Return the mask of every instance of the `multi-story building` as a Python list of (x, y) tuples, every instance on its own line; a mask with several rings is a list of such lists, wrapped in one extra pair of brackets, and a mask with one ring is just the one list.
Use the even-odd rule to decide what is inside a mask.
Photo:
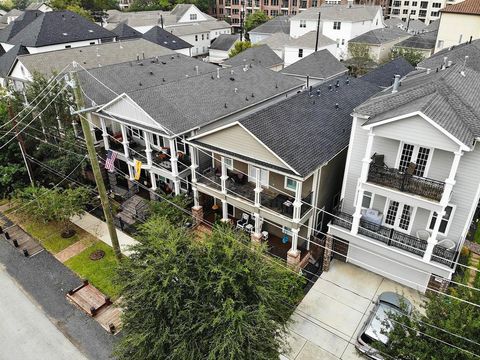
[(479, 199), (480, 189), (480, 173), (476, 171), (480, 158), (480, 149), (476, 146), (480, 133), (480, 105), (476, 96), (480, 91), (480, 74), (467, 67), (456, 65), (437, 72), (428, 70), (409, 76), (400, 82), (398, 76), (390, 91), (383, 92), (357, 107), (353, 113), (353, 123), (342, 190), (340, 210), (329, 226), (329, 233), (336, 249), (347, 261), (424, 292), (427, 287), (443, 289), (454, 272), (459, 251), (462, 247)]
[(377, 6), (353, 5), (353, 1), (346, 5), (323, 5), (318, 9), (308, 9), (295, 16), (290, 19), (290, 37), (297, 38), (308, 33), (317, 31), (319, 15), (320, 13), (320, 26), (321, 34), (331, 39), (336, 42), (335, 56), (340, 59), (345, 59), (348, 54), (348, 44), (349, 40), (367, 32), (376, 29), (384, 27), (383, 21), (382, 8)]
[(451, 4), (455, 4), (463, 0), (414, 0), (416, 1), (408, 0), (391, 0), (387, 15), (389, 18), (397, 18), (401, 19), (405, 22), (408, 22), (408, 19), (415, 19), (424, 22), (428, 25), (433, 21), (440, 19), (440, 10)]
[(462, 2), (454, 5), (449, 5), (442, 9), (436, 45), (435, 52), (473, 40), (480, 39), (480, 2), (476, 0), (466, 0)]

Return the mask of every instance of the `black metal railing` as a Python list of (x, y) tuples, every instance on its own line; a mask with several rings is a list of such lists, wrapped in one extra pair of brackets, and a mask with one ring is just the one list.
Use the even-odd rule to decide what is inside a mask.
[(448, 266), (452, 268), (454, 267), (458, 253), (459, 252), (454, 249), (448, 249), (440, 245), (435, 245), (432, 254), (431, 260)]
[(132, 185), (125, 194), (122, 195), (123, 202), (129, 199), (134, 195), (139, 192), (139, 188), (138, 184), (132, 184)]
[[(361, 219), (359, 226), (358, 233), (365, 236), (381, 242), (389, 246), (395, 247), (423, 257), (424, 254), (427, 247), (427, 241), (395, 230), (384, 226)], [(353, 216), (339, 211), (333, 219), (333, 224), (351, 230), (353, 218)]]
[(368, 176), (368, 182), (369, 182), (396, 189), (401, 191), (410, 193), (438, 201), (440, 201), (442, 197), (445, 185), (445, 183), (437, 180), (407, 174), (398, 170), (399, 169), (390, 168), (372, 163), (370, 166)]

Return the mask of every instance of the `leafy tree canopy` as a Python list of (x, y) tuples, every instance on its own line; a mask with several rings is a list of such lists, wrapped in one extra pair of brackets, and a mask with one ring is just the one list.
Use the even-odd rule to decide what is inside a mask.
[(245, 31), (248, 32), (253, 29), (269, 20), (269, 17), (262, 11), (256, 11), (246, 16), (245, 22)]
[(122, 285), (124, 304), (123, 335), (115, 355), (120, 359), (137, 360), (193, 360), (202, 359), (269, 360), (278, 359), (287, 323), (293, 308), (302, 296), (302, 281), (300, 277), (273, 260), (266, 260), (266, 248), (250, 244), (249, 240), (224, 225), (215, 227), (212, 234), (199, 239), (192, 234), (172, 224), (165, 218), (157, 216), (152, 218), (140, 227), (140, 243), (133, 247), (133, 256), (120, 264), (118, 281)]
[(252, 47), (252, 46), (251, 42), (247, 41), (237, 41), (234, 46), (234, 47), (229, 53), (229, 58), (233, 57), (246, 50), (247, 49)]
[(391, 55), (392, 59), (402, 56), (403, 57), (413, 66), (415, 66), (425, 58), (423, 54), (419, 51), (413, 49), (401, 48), (395, 48), (394, 50), (393, 48)]
[(349, 57), (347, 61), (344, 61), (349, 68), (352, 75), (357, 76), (361, 76), (368, 72), (369, 69), (376, 66), (370, 54), (370, 50), (369, 46), (365, 44), (353, 43), (348, 43), (348, 49)]

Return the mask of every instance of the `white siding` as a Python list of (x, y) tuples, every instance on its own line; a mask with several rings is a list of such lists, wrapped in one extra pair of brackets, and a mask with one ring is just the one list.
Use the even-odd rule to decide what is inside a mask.
[(100, 42), (102, 41), (93, 39), (94, 40), (83, 41), (73, 42), (47, 46), (37, 47), (27, 47), (28, 50), (30, 54), (47, 52), (52, 51), (65, 49), (69, 47), (74, 48), (98, 44), (102, 43)]
[(394, 167), (400, 143), (398, 140), (388, 138), (379, 136), (375, 136), (373, 143), (372, 152), (380, 155), (384, 155), (384, 161), (387, 166), (392, 168)]
[(427, 177), (430, 178), (441, 181), (445, 181), (448, 177), (453, 162), (454, 156), (453, 152), (449, 152), (439, 149), (435, 149), (432, 158), (430, 167), (428, 172)]

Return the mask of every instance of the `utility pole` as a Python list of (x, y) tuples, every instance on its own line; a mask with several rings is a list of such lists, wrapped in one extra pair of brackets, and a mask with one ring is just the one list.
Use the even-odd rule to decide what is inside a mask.
[[(86, 144), (90, 161), (97, 187), (104, 213), (113, 249), (117, 260), (120, 261), (122, 257), (116, 230), (113, 219), (110, 203), (101, 173), (96, 151), (94, 145), (93, 137), (88, 122), (84, 117), (79, 115), (80, 120), (85, 139)], [(78, 110), (79, 111), (85, 108), (85, 104), (81, 92), (77, 74), (76, 72), (70, 72), (70, 79), (73, 83), (72, 85)]]
[(12, 125), (15, 130), (16, 137), (19, 145), (22, 156), (24, 160), (27, 171), (32, 187), (34, 187), (34, 183), (32, 175), (32, 170), (31, 165), (28, 161), (26, 157), (26, 148), (24, 140), (22, 135), (18, 130), (17, 123), (16, 121), (11, 98), (10, 97), (8, 104), (8, 111), (9, 117), (12, 121)]
[(410, 21), (411, 19), (411, 13), (409, 13), (407, 24), (406, 31), (408, 33)]
[(318, 48), (318, 42), (320, 30), (320, 26), (321, 12), (319, 12), (318, 15), (317, 30), (316, 37), (315, 52), (317, 52)]
[(240, 26), (241, 27), (240, 34), (240, 41), (243, 41), (244, 25), (245, 7), (245, 1), (243, 0), (241, 0), (240, 18), (241, 23)]

